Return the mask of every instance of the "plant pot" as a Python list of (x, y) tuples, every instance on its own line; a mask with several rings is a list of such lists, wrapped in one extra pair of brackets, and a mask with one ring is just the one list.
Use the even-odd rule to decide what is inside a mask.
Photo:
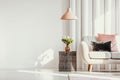
[(66, 45), (65, 50), (66, 52), (70, 52), (70, 46), (68, 45)]

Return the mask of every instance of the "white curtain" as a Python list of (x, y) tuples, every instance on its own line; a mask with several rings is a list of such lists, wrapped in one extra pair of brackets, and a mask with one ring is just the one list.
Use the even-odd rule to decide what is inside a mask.
[[(115, 33), (120, 34), (120, 0), (71, 0), (71, 7), (73, 12), (77, 14), (76, 15), (80, 18), (78, 20), (74, 21), (70, 21), (70, 36), (72, 36), (74, 40), (74, 43), (72, 45), (72, 49), (77, 51), (77, 67), (79, 71), (79, 69), (86, 70), (87, 70), (87, 65), (83, 63), (81, 59), (80, 58), (81, 51), (80, 50), (80, 43), (82, 39), (82, 36), (91, 35), (89, 36), (98, 35), (96, 34), (100, 33), (114, 34)], [(93, 69), (95, 70), (106, 69), (108, 70), (119, 69), (120, 65), (119, 64), (115, 65), (114, 64), (110, 64), (108, 65), (93, 65)]]

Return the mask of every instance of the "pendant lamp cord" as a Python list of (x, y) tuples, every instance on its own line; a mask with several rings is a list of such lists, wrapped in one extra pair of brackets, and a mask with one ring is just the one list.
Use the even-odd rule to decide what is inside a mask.
[(69, 9), (71, 6), (71, 0), (69, 0)]

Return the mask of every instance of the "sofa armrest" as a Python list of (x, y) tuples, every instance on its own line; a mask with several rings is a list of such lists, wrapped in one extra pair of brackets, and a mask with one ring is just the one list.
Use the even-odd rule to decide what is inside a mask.
[(82, 54), (81, 52), (81, 57), (84, 61), (88, 63), (89, 60), (90, 62), (89, 51), (90, 51), (89, 48), (88, 44), (84, 41), (82, 41), (81, 44)]

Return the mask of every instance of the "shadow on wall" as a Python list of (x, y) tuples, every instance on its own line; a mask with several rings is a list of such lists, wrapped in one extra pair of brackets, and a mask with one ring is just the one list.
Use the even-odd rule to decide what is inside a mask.
[(46, 52), (41, 53), (40, 57), (39, 55), (36, 61), (35, 62), (35, 67), (45, 67), (45, 66), (50, 64), (50, 61), (51, 63), (53, 59), (54, 61), (54, 50), (53, 49), (49, 49), (45, 51)]

